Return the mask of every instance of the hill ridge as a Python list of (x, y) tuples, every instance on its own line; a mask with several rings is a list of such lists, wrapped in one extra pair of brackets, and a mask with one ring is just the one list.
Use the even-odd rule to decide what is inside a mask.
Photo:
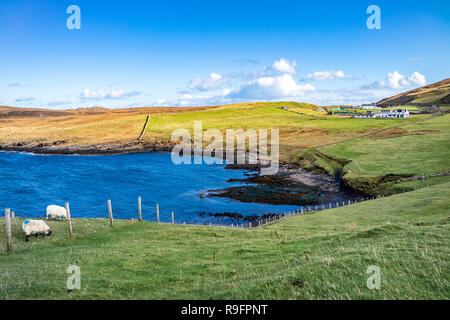
[(450, 77), (445, 79), (422, 87), (417, 88), (404, 92), (398, 94), (393, 96), (382, 99), (377, 104), (384, 106), (400, 105), (409, 104), (425, 105), (440, 104), (450, 104)]

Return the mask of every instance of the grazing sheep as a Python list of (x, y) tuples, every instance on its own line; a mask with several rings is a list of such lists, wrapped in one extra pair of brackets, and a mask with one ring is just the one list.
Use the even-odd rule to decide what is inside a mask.
[(22, 225), (22, 228), (25, 233), (25, 238), (28, 243), (29, 239), (30, 234), (31, 235), (35, 235), (36, 237), (39, 235), (45, 235), (50, 236), (52, 232), (50, 228), (44, 221), (40, 220), (25, 220)]
[(49, 205), (46, 209), (46, 215), (47, 219), (62, 218), (67, 218), (67, 213), (65, 208), (60, 206), (54, 205)]

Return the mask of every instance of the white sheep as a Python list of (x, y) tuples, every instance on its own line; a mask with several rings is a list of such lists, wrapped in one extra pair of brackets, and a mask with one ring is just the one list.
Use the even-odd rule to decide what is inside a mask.
[(52, 232), (50, 228), (44, 221), (40, 220), (25, 220), (22, 225), (22, 228), (25, 233), (25, 237), (26, 241), (29, 241), (29, 236), (34, 234), (37, 238), (38, 235), (45, 235), (50, 236)]
[(67, 218), (67, 213), (65, 208), (60, 206), (54, 205), (49, 205), (46, 209), (46, 215), (47, 219), (62, 218)]

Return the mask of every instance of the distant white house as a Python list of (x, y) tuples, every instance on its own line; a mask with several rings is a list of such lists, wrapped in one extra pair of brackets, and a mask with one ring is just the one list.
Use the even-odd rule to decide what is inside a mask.
[(410, 116), (410, 114), (407, 108), (401, 108), (403, 109), (384, 110), (381, 111), (380, 116), (382, 118), (409, 118)]
[(410, 116), (408, 109), (404, 108), (402, 109), (387, 110), (383, 110), (380, 112), (375, 112), (369, 111), (365, 114), (363, 114), (355, 115), (354, 118), (409, 118)]

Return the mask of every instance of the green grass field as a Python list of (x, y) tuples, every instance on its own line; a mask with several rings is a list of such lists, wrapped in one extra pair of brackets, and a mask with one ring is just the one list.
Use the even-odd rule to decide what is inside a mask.
[[(450, 297), (449, 233), (450, 213), (450, 184), (446, 183), (420, 190), (303, 216), (291, 217), (274, 224), (254, 229), (233, 229), (219, 227), (176, 225), (123, 221), (110, 231), (105, 219), (74, 219), (75, 240), (66, 240), (66, 222), (51, 222), (54, 233), (51, 237), (34, 239), (29, 243), (25, 243), (19, 229), (20, 220), (13, 224), (14, 236), (14, 251), (6, 254), (3, 240), (0, 249), (0, 299), (446, 299)], [(69, 292), (66, 287), (68, 265), (78, 265), (81, 269), (81, 290)], [(366, 287), (367, 269), (371, 264), (381, 268), (381, 290), (370, 290)], [(4, 235), (4, 220), (0, 219), (0, 232)]]
[[(425, 175), (448, 171), (450, 167), (450, 115), (439, 117), (432, 117), (422, 122), (401, 126), (402, 131), (398, 134), (394, 131), (390, 137), (389, 133), (385, 136), (379, 137), (375, 136), (367, 138), (357, 139), (319, 149), (322, 152), (332, 157), (350, 160), (352, 161), (342, 168), (348, 179), (355, 180), (360, 180), (383, 177), (390, 174)], [(406, 184), (400, 184), (399, 188), (411, 188)]]
[[(321, 146), (359, 137), (376, 130), (401, 125), (416, 123), (422, 120), (424, 116), (416, 116), (412, 118), (392, 120), (386, 119), (357, 119), (328, 116), (318, 116), (312, 114), (318, 112), (311, 109), (311, 115), (292, 112), (300, 108), (294, 106), (292, 110), (283, 110), (270, 104), (266, 106), (233, 108), (225, 107), (213, 110), (172, 114), (152, 115), (145, 139), (152, 141), (169, 141), (173, 131), (177, 129), (187, 129), (193, 134), (194, 121), (202, 121), (203, 130), (212, 129), (219, 129), (224, 133), (226, 129), (279, 129), (280, 135), (280, 160), (286, 162), (292, 162), (308, 148)], [(282, 105), (289, 105), (287, 102)], [(305, 110), (304, 105), (301, 109)]]
[(386, 128), (394, 125), (407, 124), (413, 123), (421, 120), (424, 116), (419, 116), (408, 119), (398, 119), (394, 121), (390, 119), (361, 119), (330, 117), (317, 117), (310, 115), (297, 114), (288, 110), (270, 107), (262, 107), (258, 108), (234, 109), (230, 108), (208, 111), (194, 112), (174, 114), (156, 115), (151, 117), (151, 121), (147, 132), (157, 134), (162, 134), (169, 137), (173, 130), (181, 128), (192, 130), (194, 121), (202, 121), (204, 129), (214, 128), (217, 129), (229, 129), (236, 128), (249, 129), (291, 127), (295, 129), (310, 128), (328, 130), (335, 133), (349, 131), (362, 131), (377, 128)]

